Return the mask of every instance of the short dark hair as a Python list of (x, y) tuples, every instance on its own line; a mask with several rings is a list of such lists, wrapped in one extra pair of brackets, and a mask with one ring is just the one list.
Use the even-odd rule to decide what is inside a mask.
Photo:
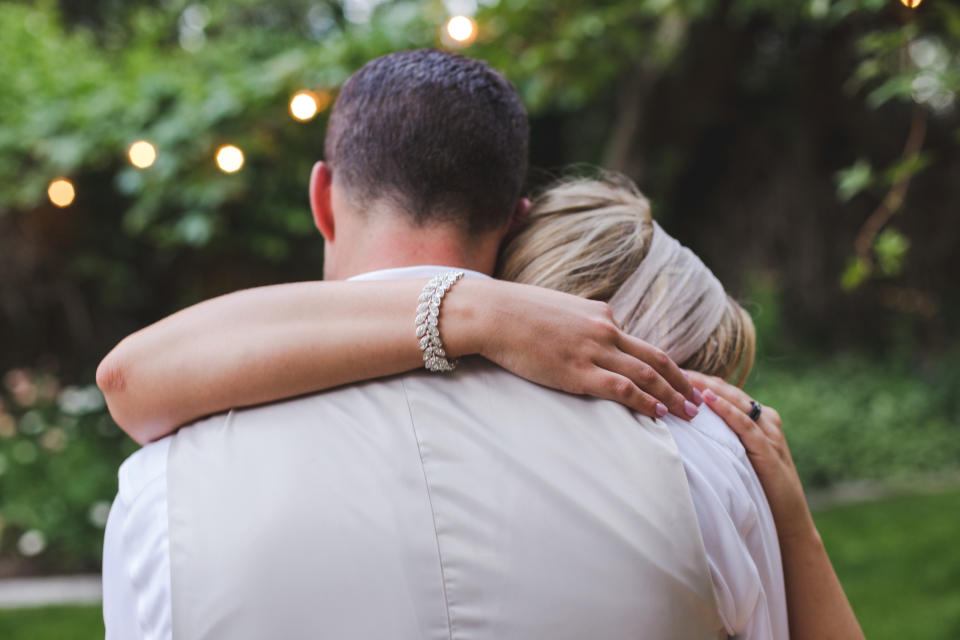
[(528, 124), (525, 110), (513, 85), (484, 62), (453, 53), (427, 49), (394, 53), (370, 61), (344, 83), (330, 117), (325, 144), (325, 155), (335, 178), (339, 178), (360, 204), (388, 200), (412, 217), (416, 224), (451, 222), (470, 232), (493, 230), (508, 220), (521, 194), (527, 166)]

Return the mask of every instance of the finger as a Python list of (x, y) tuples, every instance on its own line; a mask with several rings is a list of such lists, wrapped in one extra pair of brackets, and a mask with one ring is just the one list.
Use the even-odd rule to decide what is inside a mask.
[(626, 377), (633, 381), (641, 390), (658, 400), (677, 416), (687, 420), (697, 415), (698, 411), (697, 407), (678, 392), (651, 366), (621, 351), (597, 362), (598, 365), (608, 370)]
[(751, 411), (753, 399), (741, 389), (731, 384), (716, 376), (708, 376), (699, 372), (689, 371), (687, 373), (696, 386), (714, 391), (715, 393), (734, 405), (747, 415)]
[(762, 410), (761, 419), (765, 421), (769, 424), (771, 430), (779, 433), (783, 432), (781, 416), (775, 408), (765, 405)]
[(773, 411), (770, 407), (763, 406), (761, 410), (761, 414), (757, 421), (757, 423), (770, 439), (775, 441), (784, 439), (782, 429), (777, 422), (773, 420), (769, 413)]
[(702, 396), (678, 365), (661, 350), (646, 342), (623, 332), (618, 346), (624, 352), (644, 362), (653, 368), (673, 389), (695, 405), (702, 404)]
[(691, 369), (683, 370), (684, 374), (696, 388), (703, 390), (707, 389), (713, 377)]
[(746, 449), (752, 453), (764, 452), (770, 445), (769, 441), (760, 427), (737, 407), (724, 398), (715, 393), (711, 389), (704, 391), (704, 399), (708, 406), (723, 419), (726, 423), (737, 435)]
[(594, 384), (588, 387), (586, 391), (589, 395), (615, 401), (632, 409), (650, 417), (657, 418), (662, 417), (668, 413), (667, 407), (655, 398), (641, 390), (629, 377), (598, 367), (598, 374), (593, 378)]

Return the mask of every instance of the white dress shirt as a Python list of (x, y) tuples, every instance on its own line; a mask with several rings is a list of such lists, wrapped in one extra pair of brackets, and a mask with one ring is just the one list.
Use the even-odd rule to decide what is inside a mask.
[[(779, 548), (772, 517), (760, 484), (736, 435), (706, 406), (690, 423), (669, 415), (664, 420), (674, 438), (682, 460), (703, 539), (721, 619), (730, 637), (788, 639), (786, 602)], [(119, 473), (119, 491), (110, 514), (105, 535), (103, 571), (104, 581), (104, 617), (108, 640), (165, 639), (172, 638), (170, 564), (167, 496), (167, 458), (170, 442), (166, 438), (145, 446), (122, 464)], [(447, 267), (423, 266), (379, 271), (357, 276), (357, 280), (429, 278)], [(469, 276), (487, 277), (472, 271)]]

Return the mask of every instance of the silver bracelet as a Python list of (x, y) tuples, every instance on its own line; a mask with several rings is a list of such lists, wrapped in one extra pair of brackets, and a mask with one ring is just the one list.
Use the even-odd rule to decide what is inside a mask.
[(416, 335), (426, 368), (434, 372), (449, 372), (455, 369), (457, 361), (447, 359), (440, 336), (438, 327), (440, 306), (447, 291), (465, 274), (461, 271), (450, 271), (438, 275), (431, 279), (424, 288), (418, 299), (416, 322)]

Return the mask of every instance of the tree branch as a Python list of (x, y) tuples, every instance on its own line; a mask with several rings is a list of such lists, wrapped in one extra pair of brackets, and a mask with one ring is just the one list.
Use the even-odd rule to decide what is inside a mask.
[[(872, 252), (873, 242), (881, 230), (898, 211), (902, 205), (913, 174), (909, 172), (895, 183), (877, 208), (866, 220), (857, 234), (854, 245), (858, 258), (871, 269), (873, 265)], [(902, 157), (905, 159), (917, 154), (922, 147), (926, 135), (927, 125), (926, 109), (916, 104)]]

